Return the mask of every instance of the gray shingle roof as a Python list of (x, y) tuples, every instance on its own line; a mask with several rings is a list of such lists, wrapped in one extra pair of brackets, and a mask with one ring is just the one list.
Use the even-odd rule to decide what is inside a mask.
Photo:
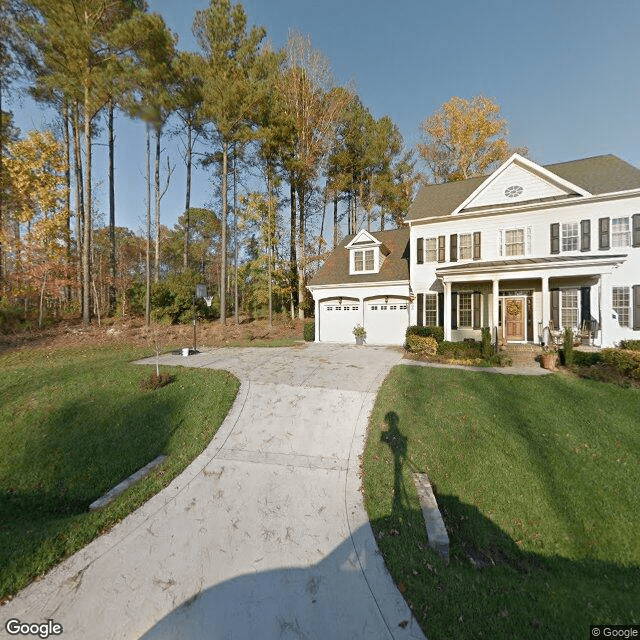
[(354, 237), (353, 235), (347, 236), (327, 258), (324, 264), (311, 280), (309, 286), (337, 284), (345, 284), (368, 283), (409, 280), (409, 228), (377, 232), (370, 233), (383, 244), (382, 250), (389, 250), (378, 274), (367, 274), (349, 275), (349, 251), (346, 247)]
[[(595, 195), (640, 188), (640, 170), (617, 157), (611, 154), (543, 166), (547, 170)], [(406, 220), (414, 220), (448, 215), (480, 186), (490, 176), (483, 176), (455, 182), (422, 186), (410, 208)]]

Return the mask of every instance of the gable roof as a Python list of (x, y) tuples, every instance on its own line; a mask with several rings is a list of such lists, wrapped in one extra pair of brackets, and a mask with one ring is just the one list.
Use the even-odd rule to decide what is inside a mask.
[(330, 253), (324, 264), (308, 283), (310, 287), (324, 285), (387, 282), (409, 280), (409, 228), (402, 228), (394, 230), (374, 232), (370, 234), (383, 244), (380, 248), (386, 255), (378, 273), (358, 274), (350, 274), (349, 250), (347, 246), (355, 236), (349, 235)]
[[(610, 154), (561, 163), (544, 165), (544, 169), (577, 186), (594, 195), (640, 188), (640, 170), (617, 157)], [(481, 176), (455, 182), (423, 185), (409, 209), (406, 220), (415, 220), (449, 215), (485, 182), (490, 176)]]

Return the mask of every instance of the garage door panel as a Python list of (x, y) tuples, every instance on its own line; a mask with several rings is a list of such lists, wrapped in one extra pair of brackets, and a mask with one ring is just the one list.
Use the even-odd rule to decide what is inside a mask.
[(367, 344), (391, 344), (400, 345), (404, 343), (406, 330), (409, 325), (409, 318), (408, 301), (404, 299), (384, 298), (365, 300), (365, 328), (367, 332)]
[(344, 299), (341, 304), (337, 299), (330, 301), (325, 301), (320, 304), (320, 340), (324, 342), (354, 342), (353, 329), (356, 324), (362, 324), (362, 309), (361, 304), (357, 301), (350, 302)]

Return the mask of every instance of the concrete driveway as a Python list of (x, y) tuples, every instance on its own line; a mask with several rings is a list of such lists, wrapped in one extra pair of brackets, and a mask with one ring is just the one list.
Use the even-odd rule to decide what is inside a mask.
[(363, 507), (358, 470), (369, 415), (380, 383), (401, 357), (400, 351), (384, 348), (310, 344), (293, 348), (214, 349), (189, 357), (163, 355), (162, 364), (225, 369), (239, 376), (242, 384), (234, 406), (209, 446), (172, 484), (114, 528), (50, 572), (43, 580), (31, 585), (0, 610), (1, 637), (9, 637), (3, 625), (10, 618), (39, 623), (50, 619), (62, 625), (64, 639), (266, 639), (286, 638), (309, 639), (403, 639), (424, 637), (385, 569)]

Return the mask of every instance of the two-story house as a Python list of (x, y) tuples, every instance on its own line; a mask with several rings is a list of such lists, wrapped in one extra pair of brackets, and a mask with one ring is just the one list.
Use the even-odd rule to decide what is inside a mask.
[[(397, 318), (398, 324), (442, 325), (447, 340), (479, 339), (481, 327), (491, 327), (493, 336), (516, 342), (549, 342), (549, 328), (590, 329), (594, 344), (607, 347), (623, 339), (640, 338), (640, 170), (614, 156), (601, 156), (542, 167), (516, 154), (490, 175), (451, 183), (422, 186), (405, 219), (409, 227), (408, 280), (406, 284), (407, 319)], [(379, 235), (362, 232), (336, 249), (331, 258), (350, 270), (348, 278), (336, 278), (328, 288), (326, 264), (309, 284), (316, 303), (316, 337), (322, 341), (351, 341), (347, 334), (322, 332), (331, 321), (321, 305), (327, 294), (338, 300), (350, 277), (355, 284), (359, 272), (353, 262), (357, 243), (366, 241), (374, 249)], [(376, 321), (374, 314), (367, 314), (368, 292), (357, 298), (361, 322), (367, 331)], [(368, 274), (375, 282), (375, 300), (386, 299), (385, 281), (380, 278), (375, 259)], [(394, 282), (397, 302), (401, 283)], [(386, 326), (386, 336), (395, 335), (391, 326)], [(373, 340), (368, 336), (368, 343), (392, 343)], [(390, 243), (388, 236), (379, 246)], [(402, 344), (402, 337), (392, 342)]]

